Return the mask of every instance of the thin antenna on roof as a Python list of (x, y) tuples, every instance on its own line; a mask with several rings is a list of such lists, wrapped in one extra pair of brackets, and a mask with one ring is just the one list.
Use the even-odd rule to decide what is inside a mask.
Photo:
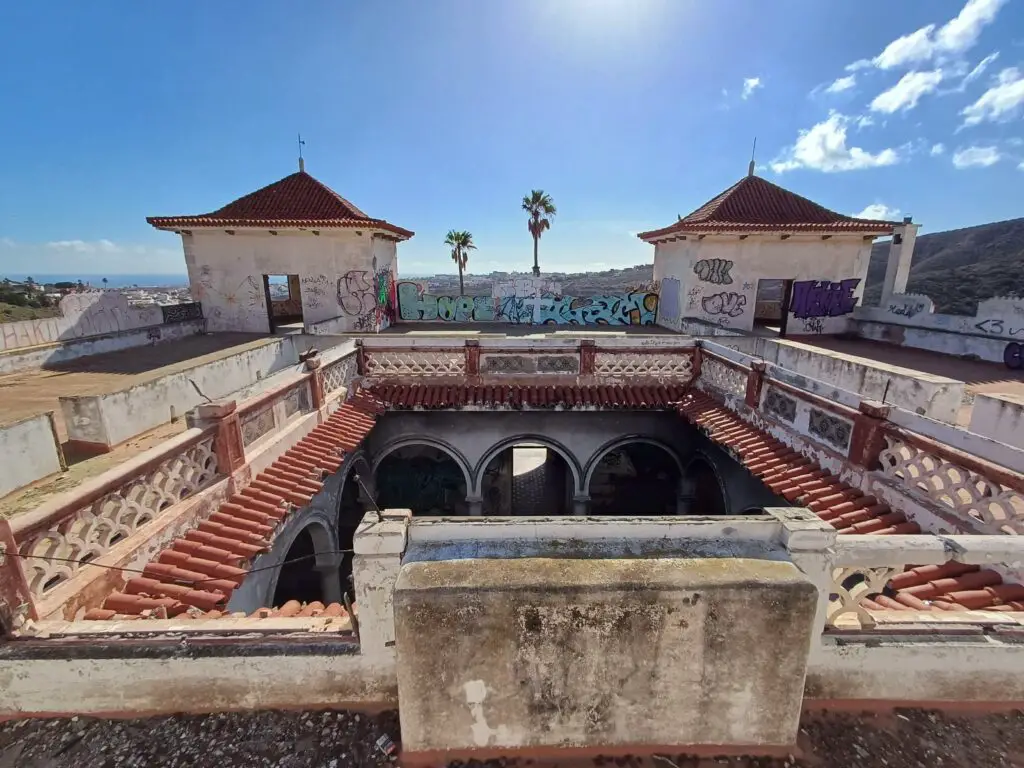
[(299, 156), (298, 160), (299, 164), (299, 169), (300, 173), (305, 171), (304, 165), (304, 161), (302, 153), (302, 148), (305, 143), (301, 136), (300, 132), (298, 135), (298, 142)]
[(751, 159), (748, 168), (748, 176), (753, 176), (755, 168), (756, 142), (757, 140), (755, 135), (753, 142), (753, 146), (752, 150)]

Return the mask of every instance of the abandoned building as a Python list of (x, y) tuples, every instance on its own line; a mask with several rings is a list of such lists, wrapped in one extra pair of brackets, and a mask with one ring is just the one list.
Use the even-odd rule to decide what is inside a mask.
[[(1002, 325), (967, 333), (929, 310), (899, 312), (921, 298), (903, 295), (916, 225), (848, 220), (752, 175), (674, 226), (650, 233), (659, 285), (653, 299), (610, 298), (591, 323), (525, 328), (482, 319), (486, 333), (446, 331), (443, 316), (405, 321), (396, 305), (397, 243), (413, 233), (368, 216), (301, 171), (209, 215), (149, 220), (180, 235), (199, 307), (146, 328), (132, 324), (98, 339), (80, 335), (58, 344), (61, 359), (106, 350), (107, 368), (145, 343), (169, 356), (203, 330), (215, 341), (243, 331), (259, 334), (111, 391), (63, 395), (58, 407), (2, 427), (17, 450), (4, 458), (17, 480), (0, 521), (1, 715), (111, 713), (398, 704), (405, 750), (424, 754), (642, 745), (791, 746), (803, 707), (818, 701), (1007, 704), (1024, 699), (1024, 511), (1024, 400), (998, 355), (1011, 342)], [(894, 236), (883, 308), (858, 307), (865, 248), (885, 234)], [(827, 319), (792, 341), (769, 328), (753, 334), (762, 280), (787, 283), (768, 324)], [(67, 468), (57, 433), (88, 443), (108, 463)], [(14, 345), (4, 351), (4, 371), (28, 370), (57, 349)], [(1018, 299), (984, 304), (974, 325), (1024, 310)], [(80, 472), (72, 487), (47, 488), (38, 468)], [(121, 454), (126, 440), (178, 425), (142, 452)], [(285, 278), (292, 304), (275, 308), (266, 288), (272, 275)], [(560, 297), (533, 285), (523, 299), (556, 314)], [(301, 326), (270, 332), (300, 314)], [(969, 363), (944, 353), (973, 353)]]

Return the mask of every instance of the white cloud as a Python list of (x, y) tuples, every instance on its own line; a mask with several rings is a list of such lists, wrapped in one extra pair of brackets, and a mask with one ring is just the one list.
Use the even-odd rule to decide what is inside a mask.
[(8, 237), (0, 238), (0, 246), (6, 247), (10, 248), (15, 246), (15, 241)]
[(975, 45), (983, 28), (994, 20), (1000, 8), (1005, 4), (1006, 0), (969, 0), (956, 17), (940, 27), (930, 24), (891, 42), (872, 62), (878, 69), (888, 69), (919, 64), (935, 58), (953, 57), (964, 53)]
[(121, 252), (122, 248), (106, 238), (95, 241), (71, 240), (53, 241), (46, 243), (47, 247), (53, 250), (78, 253), (102, 253), (109, 254)]
[(965, 108), (961, 113), (965, 117), (964, 126), (976, 125), (986, 120), (995, 122), (1013, 117), (1024, 103), (1024, 75), (1014, 66), (1001, 71), (997, 79), (997, 84), (990, 88), (973, 104)]
[(759, 77), (755, 77), (751, 78), (744, 78), (741, 97), (744, 100), (748, 99), (756, 89), (764, 87)]
[(939, 156), (945, 153), (946, 149), (945, 145), (941, 143), (935, 143), (931, 148), (929, 153), (933, 156)]
[(874, 125), (875, 123), (874, 119), (869, 115), (863, 115), (855, 118), (856, 125), (858, 129), (862, 129)]
[(856, 83), (856, 75), (852, 74), (851, 75), (839, 78), (829, 85), (825, 90), (826, 93), (839, 93), (855, 87)]
[(963, 169), (975, 167), (988, 167), (998, 162), (1002, 158), (997, 148), (993, 146), (972, 146), (965, 149), (957, 151), (952, 157), (953, 165), (958, 169)]
[(880, 220), (895, 220), (901, 213), (900, 209), (891, 208), (882, 203), (873, 203), (854, 215), (855, 218)]
[(846, 65), (845, 70), (849, 72), (856, 72), (874, 66), (872, 59), (861, 59)]
[(898, 151), (889, 148), (875, 154), (858, 147), (847, 147), (847, 128), (851, 118), (833, 111), (826, 120), (806, 130), (801, 130), (795, 143), (770, 164), (773, 172), (780, 173), (801, 168), (805, 168), (827, 172), (839, 172), (892, 165), (900, 161)]
[(1018, 166), (1018, 170), (1024, 171), (1024, 161), (1022, 161)]
[(890, 114), (900, 110), (909, 110), (915, 108), (921, 97), (935, 90), (943, 78), (943, 72), (939, 70), (920, 72), (910, 72), (906, 74), (891, 88), (875, 97), (870, 106), (873, 111)]
[(999, 52), (996, 52), (986, 57), (980, 62), (965, 76), (957, 90), (962, 92), (972, 82), (981, 76), (988, 67), (999, 58)]

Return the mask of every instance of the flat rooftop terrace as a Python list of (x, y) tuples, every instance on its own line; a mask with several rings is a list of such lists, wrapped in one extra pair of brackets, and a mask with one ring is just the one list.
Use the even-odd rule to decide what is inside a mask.
[(380, 334), (344, 334), (353, 337), (386, 335), (393, 336), (445, 336), (475, 338), (490, 337), (571, 338), (601, 338), (621, 336), (681, 335), (674, 331), (658, 326), (610, 325), (574, 326), (536, 325), (489, 322), (421, 322), (394, 324)]

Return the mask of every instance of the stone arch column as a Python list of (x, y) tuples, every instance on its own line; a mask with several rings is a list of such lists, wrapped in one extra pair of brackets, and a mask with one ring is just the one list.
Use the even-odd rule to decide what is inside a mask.
[(482, 487), (485, 471), (492, 460), (505, 450), (521, 443), (534, 443), (554, 451), (565, 461), (572, 475), (573, 483), (572, 515), (586, 515), (589, 498), (584, 490), (583, 479), (583, 471), (577, 457), (566, 447), (557, 441), (547, 437), (535, 434), (521, 434), (500, 440), (487, 451), (473, 469), (473, 485), (472, 498), (477, 499), (482, 508)]
[(584, 466), (583, 484), (584, 492), (589, 502), (591, 495), (591, 483), (595, 472), (601, 461), (614, 450), (638, 443), (657, 447), (670, 457), (679, 474), (679, 478), (676, 489), (676, 514), (684, 514), (685, 500), (689, 495), (683, 463), (676, 451), (663, 441), (641, 435), (627, 435), (607, 442), (597, 450)]
[(412, 435), (388, 443), (377, 451), (371, 465), (374, 493), (377, 491), (377, 478), (380, 465), (387, 456), (400, 448), (412, 446), (427, 446), (437, 449), (453, 460), (463, 474), (470, 514), (477, 515), (482, 513), (481, 507), (482, 499), (473, 493), (473, 473), (468, 462), (461, 451), (446, 441), (427, 435)]

